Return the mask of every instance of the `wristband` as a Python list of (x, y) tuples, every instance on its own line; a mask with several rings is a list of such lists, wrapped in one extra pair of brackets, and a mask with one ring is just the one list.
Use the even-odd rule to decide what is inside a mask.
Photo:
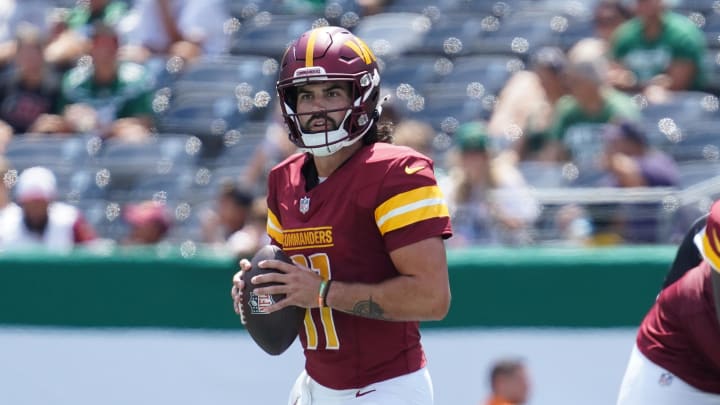
[(328, 280), (324, 279), (323, 279), (320, 284), (319, 288), (318, 297), (318, 307), (323, 308), (325, 303), (324, 302), (325, 292), (327, 288), (328, 284)]
[(324, 291), (322, 295), (322, 307), (328, 307), (327, 301), (327, 297), (329, 292), (330, 287), (332, 283), (332, 279), (328, 279)]
[(330, 285), (331, 285), (332, 281), (333, 280), (327, 280), (323, 279), (321, 282), (319, 289), (318, 298), (318, 305), (320, 308), (327, 307), (327, 303), (326, 301)]

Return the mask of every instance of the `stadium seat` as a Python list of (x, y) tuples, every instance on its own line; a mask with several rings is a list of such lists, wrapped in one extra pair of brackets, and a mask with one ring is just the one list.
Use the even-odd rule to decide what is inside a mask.
[(104, 170), (103, 175), (107, 178), (109, 198), (125, 200), (129, 198), (128, 191), (132, 189), (138, 180), (152, 175), (169, 173), (184, 168), (193, 168), (197, 158), (195, 149), (188, 147), (187, 142), (191, 142), (189, 137), (168, 137), (154, 138), (142, 143), (133, 143), (111, 140), (106, 141), (96, 163), (98, 170)]
[(195, 141), (193, 137), (184, 134), (162, 133), (143, 142), (129, 142), (111, 139), (105, 141), (98, 157), (100, 165), (123, 165), (128, 166), (128, 170), (135, 170), (130, 166), (156, 167), (161, 171), (167, 171), (175, 167), (194, 166), (197, 152), (192, 146)]
[(528, 12), (524, 11), (512, 14), (500, 20), (497, 29), (488, 31), (484, 37), (468, 45), (468, 52), (488, 54), (501, 54), (530, 55), (535, 50), (543, 46), (556, 44), (555, 32), (551, 28), (552, 18), (558, 15), (544, 11), (536, 11)]
[(189, 90), (184, 97), (174, 100), (169, 108), (157, 116), (157, 127), (160, 132), (179, 133), (187, 133), (200, 137), (207, 147), (212, 142), (212, 138), (221, 138), (228, 130), (239, 127), (248, 117), (240, 113), (237, 99), (230, 88), (220, 94), (211, 92), (206, 92), (200, 89), (194, 95)]
[[(427, 13), (432, 6), (437, 10), (441, 11), (446, 10), (451, 10), (459, 7), (458, 3), (465, 1), (463, 0), (392, 0), (386, 8), (386, 12), (398, 12)], [(478, 1), (474, 1), (474, 3), (482, 3)]]
[(251, 19), (245, 22), (239, 30), (233, 34), (230, 43), (230, 53), (235, 55), (250, 54), (259, 54), (273, 58), (280, 59), (289, 43), (297, 38), (304, 32), (312, 28), (315, 18), (306, 16), (286, 15), (273, 14), (268, 12), (260, 12)]
[(254, 91), (264, 90), (269, 91), (274, 89), (274, 84), (277, 74), (277, 60), (265, 56), (244, 54), (242, 56), (230, 55), (208, 56), (201, 57), (184, 68), (175, 83), (191, 82), (196, 83), (233, 83), (238, 84), (245, 83), (250, 84), (254, 87)]
[(212, 134), (219, 124), (227, 129), (237, 127), (244, 120), (263, 120), (268, 114), (268, 105), (272, 105), (272, 100), (275, 94), (274, 85), (276, 78), (277, 62), (262, 56), (227, 56), (202, 58), (186, 68), (172, 84), (169, 89), (170, 98), (166, 107), (157, 113), (161, 132), (190, 132), (197, 135)]
[(263, 10), (269, 10), (274, 2), (274, 0), (226, 0), (226, 6), (230, 15), (244, 22), (244, 20), (250, 19)]
[(249, 162), (262, 142), (265, 138), (265, 133), (260, 126), (256, 127), (246, 127), (238, 131), (241, 135), (240, 139), (230, 144), (226, 144), (221, 154), (214, 159), (214, 167), (235, 166), (244, 166)]
[(679, 125), (686, 123), (692, 123), (701, 120), (708, 120), (720, 118), (720, 103), (717, 96), (703, 91), (677, 91), (672, 93), (671, 97), (666, 101), (662, 103), (650, 103), (641, 110), (645, 120), (658, 122), (665, 118), (669, 118), (673, 120)]
[(654, 138), (661, 139), (656, 142), (656, 146), (660, 149), (671, 155), (677, 162), (694, 161), (717, 161), (720, 157), (720, 119), (709, 121), (699, 121), (692, 123), (685, 123), (678, 127), (680, 131), (663, 133), (659, 127), (655, 129), (656, 134)]
[(60, 134), (51, 136), (26, 134), (14, 137), (7, 146), (5, 156), (16, 170), (20, 171), (31, 166), (42, 165), (54, 170), (70, 169), (83, 164), (89, 157), (86, 147), (87, 138), (79, 134)]
[(100, 237), (119, 241), (126, 237), (128, 230), (128, 226), (122, 218), (122, 205), (110, 200), (100, 199), (92, 199), (86, 198), (73, 203), (79, 210), (85, 219), (93, 228)]
[(680, 175), (680, 186), (684, 189), (705, 181), (720, 183), (720, 161), (718, 160), (713, 161), (707, 160), (700, 160), (698, 161), (688, 161), (679, 163), (678, 168)]
[(403, 57), (383, 59), (380, 70), (382, 80), (381, 85), (389, 89), (393, 95), (400, 84), (408, 84), (421, 93), (426, 85), (436, 80), (437, 70), (436, 65), (440, 58), (436, 55), (422, 55), (424, 56), (415, 55)]
[(452, 87), (439, 84), (426, 87), (422, 94), (415, 94), (412, 98), (405, 100), (396, 100), (395, 104), (402, 115), (429, 123), (437, 130), (448, 133), (453, 133), (458, 125), (471, 120), (488, 118), (493, 105), (485, 100), (468, 96), (466, 87)]
[(431, 19), (419, 13), (392, 13), (388, 12), (374, 15), (363, 18), (354, 30), (354, 34), (363, 39), (378, 57), (384, 57), (402, 55), (417, 48), (422, 44), (424, 36), (431, 26)]
[(487, 15), (493, 15), (500, 18), (503, 18), (522, 8), (523, 6), (523, 0), (490, 0), (486, 1), (464, 0), (459, 0), (451, 7), (452, 12), (479, 13)]
[(148, 74), (152, 79), (155, 85), (155, 88), (162, 88), (171, 85), (173, 81), (177, 78), (182, 70), (182, 66), (177, 66), (175, 69), (172, 64), (168, 65), (168, 59), (164, 56), (158, 55), (154, 55), (147, 59), (143, 64)]
[(300, 17), (306, 17), (313, 16), (317, 18), (326, 17), (332, 25), (340, 25), (340, 17), (348, 13), (360, 14), (359, 6), (355, 0), (334, 0), (326, 2), (296, 1), (258, 0), (227, 0), (227, 5), (229, 13), (236, 18), (243, 22), (250, 20), (260, 13), (264, 12), (272, 14), (287, 15), (294, 15)]
[(185, 201), (193, 197), (191, 193), (191, 189), (195, 178), (195, 169), (191, 167), (186, 167), (166, 173), (160, 173), (147, 175), (143, 176), (137, 180), (129, 191), (129, 199), (134, 201), (157, 200), (175, 203)]
[[(720, 94), (720, 52), (716, 49), (707, 51), (704, 58), (704, 64), (706, 75), (706, 91), (707, 91), (713, 94)], [(716, 35), (716, 37), (720, 38), (720, 30)]]
[(567, 186), (567, 182), (563, 175), (563, 168), (564, 164), (552, 162), (530, 161), (520, 161), (518, 164), (518, 169), (523, 176), (528, 186), (539, 188), (558, 188)]
[(557, 16), (555, 20), (551, 20), (551, 27), (554, 33), (555, 40), (554, 41), (557, 46), (565, 50), (572, 48), (577, 42), (585, 38), (591, 38), (595, 36), (591, 15), (583, 15), (577, 16), (565, 13)]
[(673, 3), (673, 8), (675, 11), (688, 10), (692, 10), (701, 14), (708, 16), (714, 12), (715, 2), (708, 0), (675, 0)]
[(470, 44), (480, 39), (484, 33), (484, 29), (483, 21), (487, 16), (479, 14), (476, 15), (464, 13), (460, 13), (446, 14), (441, 15), (432, 21), (432, 25), (423, 37), (421, 43), (409, 50), (408, 52), (435, 55), (443, 55), (450, 57), (467, 54), (467, 48), (466, 44)]
[(104, 199), (107, 195), (107, 182), (106, 184), (103, 170), (95, 168), (90, 167), (86, 168), (75, 168), (72, 172), (68, 174), (67, 182), (65, 184), (59, 183), (58, 193), (60, 199), (71, 203), (76, 203), (88, 199)]
[(210, 210), (215, 208), (216, 203), (214, 198), (186, 206), (181, 211), (177, 205), (171, 205), (167, 208), (173, 212), (173, 222), (166, 237), (167, 241), (173, 243), (180, 244), (186, 241), (192, 241), (196, 243), (203, 243), (202, 226), (203, 217)]
[(475, 55), (457, 58), (452, 61), (452, 68), (447, 73), (440, 75), (436, 83), (457, 87), (461, 89), (465, 88), (472, 83), (480, 83), (484, 90), (485, 94), (498, 95), (510, 76), (514, 71), (521, 70), (524, 66), (522, 60), (514, 56), (506, 55)]

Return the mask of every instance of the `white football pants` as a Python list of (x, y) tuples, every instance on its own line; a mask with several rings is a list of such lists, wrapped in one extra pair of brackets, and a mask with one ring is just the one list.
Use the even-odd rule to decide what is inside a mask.
[(434, 401), (433, 389), (430, 375), (425, 367), (415, 372), (379, 382), (358, 389), (336, 390), (325, 387), (316, 382), (303, 370), (291, 390), (288, 405), (433, 405)]
[(720, 405), (720, 395), (703, 392), (689, 385), (679, 378), (661, 367), (651, 362), (635, 345), (632, 351), (620, 389), (617, 405)]

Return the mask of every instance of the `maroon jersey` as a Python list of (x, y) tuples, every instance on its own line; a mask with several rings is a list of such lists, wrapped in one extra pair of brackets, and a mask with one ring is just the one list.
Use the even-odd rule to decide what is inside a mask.
[(705, 260), (677, 281), (663, 290), (641, 324), (637, 338), (638, 348), (649, 360), (669, 371), (693, 387), (706, 392), (720, 394), (720, 325), (717, 320), (712, 291), (711, 268)]
[[(432, 160), (405, 147), (379, 143), (362, 147), (327, 179), (308, 191), (302, 170), (312, 157), (302, 154), (292, 156), (271, 170), (268, 182), (268, 234), (295, 262), (316, 270), (321, 276), (342, 282), (377, 283), (398, 276), (389, 254), (392, 250), (432, 237), (450, 237), (451, 229), (447, 207), (434, 177)], [(425, 365), (425, 357), (421, 346), (418, 322), (393, 322), (360, 317), (327, 308), (307, 310), (300, 337), (306, 356), (306, 370), (311, 377), (324, 386), (336, 389), (360, 388), (372, 383), (416, 371)]]

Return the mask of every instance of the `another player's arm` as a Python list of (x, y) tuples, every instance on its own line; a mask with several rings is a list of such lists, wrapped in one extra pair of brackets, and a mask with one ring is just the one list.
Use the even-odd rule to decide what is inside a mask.
[(703, 260), (700, 252), (694, 242), (694, 236), (704, 229), (708, 215), (703, 215), (694, 222), (691, 226), (677, 250), (676, 255), (662, 285), (662, 289), (667, 287), (682, 277), (686, 272), (700, 264)]
[(401, 321), (422, 320), (438, 320), (444, 318), (448, 311), (450, 303), (450, 292), (445, 248), (441, 237), (433, 237), (396, 249), (389, 254), (400, 275), (377, 284), (348, 283), (333, 281), (325, 303), (333, 309), (368, 318)]

